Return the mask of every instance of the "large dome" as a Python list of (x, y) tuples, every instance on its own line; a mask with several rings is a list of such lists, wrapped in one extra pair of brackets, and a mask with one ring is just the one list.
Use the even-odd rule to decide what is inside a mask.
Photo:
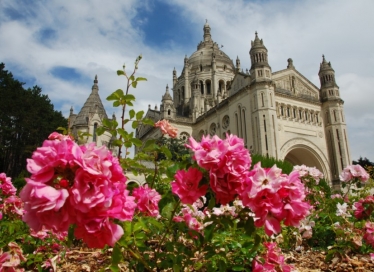
[(225, 66), (231, 69), (228, 70), (234, 71), (234, 64), (227, 54), (220, 50), (220, 46), (215, 42), (211, 39), (210, 28), (209, 24), (207, 23), (203, 27), (204, 33), (204, 40), (199, 43), (197, 47), (197, 51), (196, 51), (189, 57), (188, 61), (191, 70), (199, 69), (200, 65), (202, 65), (202, 67), (211, 66), (213, 57), (215, 57), (216, 65), (221, 67)]

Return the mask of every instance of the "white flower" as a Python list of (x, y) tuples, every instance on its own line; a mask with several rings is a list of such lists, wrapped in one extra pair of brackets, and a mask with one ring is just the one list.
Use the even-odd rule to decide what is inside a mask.
[(347, 203), (343, 203), (343, 204), (338, 203), (337, 206), (337, 210), (336, 215), (339, 216), (346, 217), (350, 217), (352, 216), (348, 213), (347, 212), (347, 207), (348, 207)]

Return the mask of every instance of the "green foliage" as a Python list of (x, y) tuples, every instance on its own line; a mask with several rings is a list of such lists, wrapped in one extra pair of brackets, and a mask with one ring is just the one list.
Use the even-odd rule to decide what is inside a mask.
[(35, 86), (24, 90), (23, 83), (15, 79), (12, 74), (6, 70), (4, 64), (0, 62), (0, 159), (0, 173), (5, 171), (9, 177), (16, 178), (26, 167), (26, 159), (30, 157), (32, 153), (49, 135), (59, 127), (67, 127), (67, 119), (63, 117), (61, 112), (54, 110), (53, 105), (47, 95), (42, 94), (42, 88)]
[(291, 173), (293, 169), (293, 165), (290, 163), (286, 161), (278, 160), (274, 158), (265, 156), (258, 154), (253, 154), (252, 152), (251, 156), (252, 160), (252, 165), (254, 165), (259, 162), (261, 162), (261, 166), (265, 168), (270, 168), (274, 165), (277, 165), (278, 168), (282, 169), (282, 173), (286, 173), (287, 174)]
[(171, 160), (175, 162), (180, 162), (184, 160), (188, 160), (191, 156), (190, 155), (189, 149), (185, 147), (186, 140), (175, 138), (169, 138), (163, 137), (156, 141), (156, 144), (160, 146), (161, 147), (160, 151), (157, 156), (157, 160), (163, 160), (167, 159)]

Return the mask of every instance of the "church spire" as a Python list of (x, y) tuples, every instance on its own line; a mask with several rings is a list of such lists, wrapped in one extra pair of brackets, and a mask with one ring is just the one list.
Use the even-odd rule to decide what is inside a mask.
[(99, 88), (98, 87), (98, 78), (96, 74), (95, 77), (95, 78), (93, 82), (94, 82), (94, 85), (92, 87), (92, 92), (98, 93)]
[(205, 42), (210, 41), (212, 41), (210, 31), (211, 29), (208, 23), (208, 21), (206, 18), (206, 22), (203, 29), (204, 31), (204, 40)]

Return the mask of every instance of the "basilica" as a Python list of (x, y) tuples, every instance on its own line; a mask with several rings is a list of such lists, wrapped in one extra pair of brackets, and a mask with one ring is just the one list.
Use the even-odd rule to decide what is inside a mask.
[[(186, 139), (191, 136), (198, 140), (204, 135), (217, 135), (222, 138), (229, 134), (234, 134), (242, 138), (250, 152), (288, 161), (295, 165), (316, 166), (334, 186), (339, 184), (339, 174), (351, 161), (343, 104), (332, 66), (323, 56), (319, 68), (320, 88), (314, 85), (294, 67), (292, 58), (288, 58), (285, 69), (278, 71), (272, 71), (265, 42), (256, 33), (249, 49), (251, 64), (250, 70), (242, 71), (239, 58), (234, 61), (227, 56), (212, 38), (210, 25), (206, 23), (203, 28), (203, 40), (198, 44), (197, 49), (190, 57), (185, 56), (183, 70), (178, 74), (174, 67), (171, 88), (167, 87), (161, 99), (160, 109), (149, 107), (146, 116), (156, 121), (166, 119), (178, 129), (179, 138)], [(136, 137), (142, 140), (161, 136), (159, 129), (149, 126), (142, 126), (136, 130)]]

